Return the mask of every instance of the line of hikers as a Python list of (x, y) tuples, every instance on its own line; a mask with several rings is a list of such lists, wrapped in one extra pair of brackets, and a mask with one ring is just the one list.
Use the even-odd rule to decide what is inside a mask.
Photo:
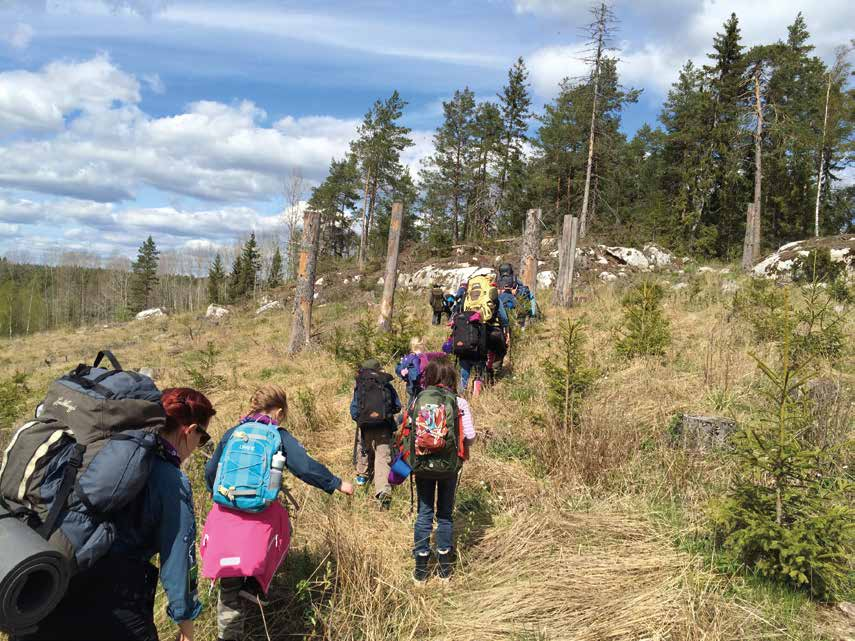
[[(167, 596), (167, 614), (179, 627), (178, 641), (193, 641), (195, 620), (203, 609), (198, 595), (196, 549), (197, 537), (192, 486), (182, 467), (194, 451), (212, 440), (207, 428), (216, 411), (205, 394), (190, 388), (169, 388), (160, 392), (144, 373), (125, 371), (108, 351), (113, 368), (99, 367), (100, 353), (93, 366), (81, 365), (52, 385), (34, 420), (19, 428), (6, 450), (0, 480), (2, 506), (66, 552), (75, 572), (59, 605), (32, 629), (12, 633), (13, 639), (158, 639), (153, 612), (158, 576)], [(217, 624), (220, 641), (243, 639), (248, 604), (263, 606), (274, 574), (288, 552), (292, 533), (288, 510), (280, 501), (284, 470), (324, 492), (352, 495), (355, 487), (312, 458), (287, 429), (288, 407), (286, 390), (269, 384), (252, 394), (243, 417), (223, 435), (205, 466), (205, 482), (213, 501), (199, 541), (203, 576), (219, 581)], [(435, 520), (436, 574), (442, 579), (451, 578), (454, 562), (452, 514), (459, 472), (476, 434), (468, 402), (458, 394), (457, 368), (445, 353), (425, 353), (422, 339), (413, 339), (414, 353), (403, 359), (397, 373), (407, 382), (409, 401), (401, 419), (395, 416), (403, 409), (390, 377), (375, 358), (363, 362), (356, 376), (351, 415), (357, 424), (356, 485), (367, 485), (373, 476), (376, 500), (388, 510), (392, 488), (410, 476), (419, 498), (413, 541), (414, 579), (421, 584), (430, 578), (431, 536)], [(109, 508), (94, 501), (100, 494), (109, 494)]]

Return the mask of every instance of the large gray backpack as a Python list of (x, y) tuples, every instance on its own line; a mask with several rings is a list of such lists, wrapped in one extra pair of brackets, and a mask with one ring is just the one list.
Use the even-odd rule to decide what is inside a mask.
[[(110, 351), (101, 351), (91, 366), (82, 364), (50, 385), (38, 417), (20, 427), (11, 438), (0, 468), (0, 500), (10, 516), (22, 519), (68, 558), (78, 570), (87, 569), (109, 550), (115, 538), (115, 527), (110, 518), (135, 499), (148, 479), (158, 441), (155, 433), (167, 423), (160, 401), (161, 395), (151, 378), (133, 371), (124, 371)], [(112, 369), (98, 367), (104, 358), (109, 359)]]

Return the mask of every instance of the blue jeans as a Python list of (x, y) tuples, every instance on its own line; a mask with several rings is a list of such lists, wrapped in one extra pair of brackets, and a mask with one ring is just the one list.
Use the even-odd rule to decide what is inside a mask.
[(471, 370), (475, 363), (474, 361), (459, 359), (460, 373), (460, 384), (461, 390), (465, 391), (467, 388)]
[(457, 475), (451, 478), (442, 480), (415, 478), (418, 500), (418, 511), (414, 528), (414, 554), (427, 554), (430, 550), (430, 538), (433, 527), (434, 515), (434, 505), (436, 505), (436, 518), (437, 524), (435, 541), (437, 550), (448, 550), (453, 548), (453, 527), (452, 516), (456, 491)]

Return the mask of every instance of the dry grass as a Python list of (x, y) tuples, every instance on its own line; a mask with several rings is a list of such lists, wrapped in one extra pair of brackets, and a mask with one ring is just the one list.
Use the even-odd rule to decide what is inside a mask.
[[(566, 448), (566, 436), (550, 422), (540, 365), (555, 350), (549, 337), (565, 315), (547, 307), (548, 319), (529, 333), (525, 349), (515, 356), (510, 374), (472, 403), (481, 438), (464, 472), (455, 516), (462, 560), (459, 575), (450, 583), (415, 587), (410, 579), (412, 526), (407, 485), (398, 490), (390, 513), (377, 510), (369, 494), (327, 496), (291, 478), (289, 485), (299, 504), (292, 550), (274, 584), (265, 619), (272, 638), (377, 641), (416, 639), (478, 641), (707, 639), (817, 638), (810, 605), (788, 614), (752, 599), (728, 577), (712, 575), (700, 559), (673, 544), (702, 532), (706, 500), (728, 477), (722, 459), (673, 448), (666, 434), (671, 415), (686, 410), (744, 417), (756, 376), (745, 329), (729, 313), (718, 275), (705, 275), (699, 295), (673, 294), (666, 305), (674, 342), (664, 358), (624, 362), (614, 352), (614, 335), (620, 319), (619, 288), (598, 284), (584, 294), (586, 302), (568, 313), (587, 322), (589, 356), (601, 375), (584, 402), (571, 456), (545, 457), (544, 448)], [(348, 411), (353, 372), (319, 348), (293, 358), (286, 355), (288, 316), (283, 313), (260, 318), (238, 312), (219, 326), (189, 317), (79, 331), (51, 332), (0, 345), (0, 378), (18, 370), (28, 372), (35, 401), (50, 380), (109, 346), (127, 367), (152, 366), (161, 387), (186, 384), (185, 363), (211, 340), (222, 352), (214, 369), (221, 382), (207, 393), (219, 411), (211, 429), (218, 437), (240, 416), (252, 391), (263, 382), (281, 383), (290, 391), (291, 428), (312, 454), (341, 476), (350, 477), (353, 430)], [(356, 288), (350, 300), (333, 299), (315, 311), (319, 332), (352, 326), (365, 313), (376, 313), (374, 293)], [(197, 624), (199, 640), (216, 639), (215, 597), (204, 580), (199, 588), (207, 607)], [(186, 467), (194, 486), (198, 519), (201, 524), (211, 503), (201, 484), (202, 456), (196, 456)], [(427, 319), (427, 305), (409, 293), (399, 299), (396, 311)], [(175, 635), (160, 596), (157, 624), (164, 639)], [(266, 638), (260, 615), (250, 616), (250, 639)], [(445, 328), (428, 328), (429, 346), (439, 348)], [(851, 372), (834, 374), (851, 386)]]

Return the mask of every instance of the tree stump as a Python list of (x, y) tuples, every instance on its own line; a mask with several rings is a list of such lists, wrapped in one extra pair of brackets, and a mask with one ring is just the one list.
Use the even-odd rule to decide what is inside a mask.
[(736, 429), (736, 423), (731, 419), (723, 417), (684, 414), (679, 417), (677, 425), (677, 435), (684, 448), (705, 451), (725, 448), (729, 435)]

